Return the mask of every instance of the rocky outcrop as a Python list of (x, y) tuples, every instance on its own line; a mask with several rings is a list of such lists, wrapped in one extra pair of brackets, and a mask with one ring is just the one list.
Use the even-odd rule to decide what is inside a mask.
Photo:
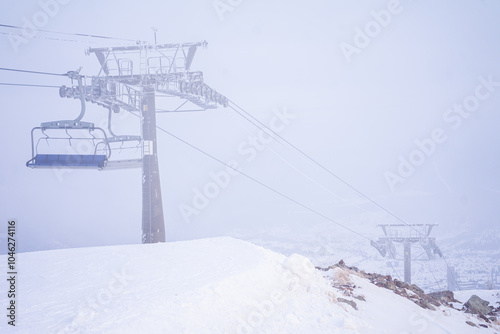
[[(318, 270), (327, 271), (339, 268), (367, 279), (372, 283), (380, 287), (390, 290), (399, 295), (410, 300), (424, 309), (436, 310), (434, 308), (442, 305), (451, 306), (450, 302), (455, 300), (452, 291), (443, 292), (443, 297), (434, 296), (430, 294), (425, 294), (424, 291), (414, 284), (410, 285), (399, 280), (393, 278), (389, 275), (384, 275), (373, 273), (366, 273), (355, 267), (348, 267), (343, 260), (336, 264), (325, 268), (316, 267)], [(333, 282), (334, 287), (338, 288), (343, 291), (346, 296), (357, 298), (361, 296), (355, 296), (353, 287), (346, 284), (338, 285)]]
[(459, 303), (459, 301), (454, 298), (454, 293), (448, 290), (444, 290), (446, 291), (433, 292), (428, 294), (428, 295), (437, 300), (441, 302), (442, 304), (445, 303), (451, 304), (452, 303)]
[[(393, 278), (389, 275), (382, 275), (374, 273), (367, 273), (355, 267), (349, 267), (341, 260), (337, 264), (324, 268), (316, 267), (316, 269), (327, 272), (333, 269), (332, 286), (342, 292), (345, 296), (357, 299), (361, 301), (365, 301), (364, 296), (356, 294), (357, 287), (349, 277), (352, 274), (365, 278), (375, 285), (392, 291), (397, 294), (413, 302), (424, 309), (436, 310), (436, 307), (445, 306), (457, 310), (452, 303), (462, 303), (455, 299), (452, 291), (442, 291), (425, 294), (423, 290), (414, 284), (411, 285)], [(466, 322), (471, 326), (488, 328), (493, 323), (499, 323), (495, 315), (500, 311), (500, 307), (496, 308), (489, 306), (489, 302), (483, 300), (474, 294), (464, 305), (461, 311), (468, 313), (475, 314), (478, 321), (484, 321), (485, 323), (476, 324), (470, 321)], [(337, 298), (338, 302), (347, 304), (357, 310), (357, 305), (354, 301), (343, 298)]]
[(470, 297), (470, 298), (464, 305), (463, 309), (466, 313), (470, 313), (480, 315), (482, 316), (493, 315), (493, 313), (494, 307), (490, 306), (489, 307), (489, 302), (482, 299), (476, 295), (474, 295)]
[[(393, 278), (389, 275), (383, 275), (364, 272), (355, 267), (349, 267), (341, 260), (337, 264), (324, 268), (316, 267), (316, 269), (327, 272), (333, 270), (333, 275), (329, 273), (333, 287), (342, 292), (345, 296), (362, 301), (366, 301), (364, 296), (356, 294), (357, 290), (356, 286), (348, 275), (356, 275), (367, 279), (372, 283), (382, 288), (393, 291), (394, 293), (411, 301), (425, 309), (432, 310), (436, 310), (436, 307), (444, 306), (476, 315), (479, 322), (483, 321), (485, 322), (476, 324), (471, 321), (467, 321), (467, 324), (474, 327), (483, 327), (487, 328), (493, 324), (498, 324), (497, 313), (500, 312), (500, 307), (495, 308), (486, 301), (475, 295), (470, 298), (463, 306), (461, 310), (454, 307), (452, 303), (462, 303), (454, 298), (453, 292), (447, 290), (427, 294), (415, 284), (409, 284)], [(343, 298), (337, 298), (338, 302), (350, 305), (356, 310), (358, 309), (356, 302)]]

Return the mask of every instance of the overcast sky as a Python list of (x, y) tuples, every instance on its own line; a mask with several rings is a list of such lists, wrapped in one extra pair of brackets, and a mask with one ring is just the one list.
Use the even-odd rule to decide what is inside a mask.
[[(153, 43), (153, 27), (157, 28), (158, 43), (208, 41), (208, 47), (197, 52), (191, 69), (204, 71), (204, 81), (269, 126), (278, 112), (281, 116), (280, 134), (354, 187), (410, 223), (439, 223), (442, 227), (434, 233), (445, 234), (458, 229), (496, 227), (500, 222), (500, 130), (500, 50), (499, 3), (493, 0), (459, 1), (402, 0), (398, 1), (267, 1), (257, 0), (111, 1), (1, 0), (0, 24), (32, 28), (23, 30), (0, 27), (0, 67), (62, 73), (83, 67), (81, 74), (96, 75), (99, 69), (96, 57), (84, 55), (87, 47), (122, 45), (120, 41), (41, 32), (36, 29), (61, 32), (100, 35)], [(58, 89), (0, 86), (1, 107), (3, 119), (0, 135), (2, 150), (0, 181), (0, 218), (18, 218), (20, 247), (24, 251), (141, 242), (141, 169), (117, 171), (74, 171), (32, 170), (24, 166), (31, 156), (30, 130), (45, 121), (76, 118), (80, 110), (79, 100), (60, 99)], [(250, 148), (257, 129), (229, 109), (221, 108), (198, 113), (158, 114), (158, 125), (222, 160), (236, 161), (244, 172), (295, 199), (361, 233), (375, 237), (377, 223), (397, 223), (333, 177), (275, 141)], [(172, 241), (227, 234), (244, 228), (262, 230), (276, 226), (308, 226), (326, 221), (239, 175), (231, 176), (229, 184), (195, 214), (186, 214), (186, 207), (194, 207), (193, 200), (225, 167), (163, 133), (158, 133), (159, 160), (167, 240)], [(68, 78), (0, 71), (0, 82), (51, 85), (71, 85)], [(89, 104), (86, 120), (107, 118), (106, 109)], [(138, 129), (137, 118), (124, 117), (121, 129)], [(364, 213), (358, 225), (351, 217)]]

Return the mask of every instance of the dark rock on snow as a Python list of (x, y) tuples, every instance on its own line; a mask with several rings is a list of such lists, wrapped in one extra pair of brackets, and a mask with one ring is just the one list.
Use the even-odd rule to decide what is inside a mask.
[(337, 298), (337, 301), (343, 303), (350, 305), (352, 307), (356, 310), (357, 310), (357, 304), (353, 301), (342, 298)]
[(477, 325), (470, 321), (466, 321), (467, 324), (473, 327), (477, 327)]
[(489, 302), (482, 299), (476, 295), (474, 295), (470, 297), (470, 298), (464, 305), (465, 312), (468, 313), (476, 314), (481, 315), (483, 316), (492, 314), (492, 312), (494, 308), (491, 306), (489, 306)]
[(454, 295), (452, 291), (446, 290), (445, 291), (433, 292), (428, 294), (428, 295), (441, 302), (451, 303), (454, 302), (460, 302), (454, 298)]

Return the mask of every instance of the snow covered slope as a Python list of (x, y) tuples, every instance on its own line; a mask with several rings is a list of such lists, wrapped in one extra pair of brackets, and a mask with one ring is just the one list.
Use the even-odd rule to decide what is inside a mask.
[[(0, 325), (1, 333), (208, 333), (456, 333), (494, 333), (495, 329), (475, 328), (468, 325), (464, 321), (475, 318), (448, 308), (440, 308), (436, 311), (424, 310), (408, 300), (346, 272), (335, 278), (348, 280), (355, 283), (357, 293), (361, 293), (366, 301), (356, 300), (358, 310), (338, 300), (342, 295), (320, 271), (316, 270), (308, 259), (297, 254), (287, 257), (243, 241), (227, 237), (161, 244), (120, 246), (50, 251), (19, 254), (18, 314), (15, 328), (8, 326), (4, 318)], [(6, 295), (1, 294), (0, 305), (7, 305)], [(6, 263), (6, 257), (2, 255), (0, 262)]]

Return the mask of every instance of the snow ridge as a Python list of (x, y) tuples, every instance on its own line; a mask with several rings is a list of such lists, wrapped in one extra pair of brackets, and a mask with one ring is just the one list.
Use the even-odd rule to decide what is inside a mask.
[[(404, 333), (493, 333), (494, 329), (474, 328), (464, 322), (473, 317), (448, 308), (438, 307), (436, 311), (424, 310), (410, 301), (387, 290), (376, 286), (366, 279), (340, 267), (335, 278), (323, 277), (323, 272), (315, 269), (309, 258), (295, 254), (288, 257), (241, 240), (227, 237), (147, 245), (133, 245), (61, 250), (19, 254), (19, 261), (25, 269), (21, 272), (18, 323), (13, 333), (218, 333)], [(331, 285), (331, 278), (353, 283), (362, 299), (356, 299), (357, 310), (341, 300), (353, 300)], [(3, 322), (0, 332), (11, 332)], [(5, 305), (6, 299), (2, 295), (1, 303)]]

